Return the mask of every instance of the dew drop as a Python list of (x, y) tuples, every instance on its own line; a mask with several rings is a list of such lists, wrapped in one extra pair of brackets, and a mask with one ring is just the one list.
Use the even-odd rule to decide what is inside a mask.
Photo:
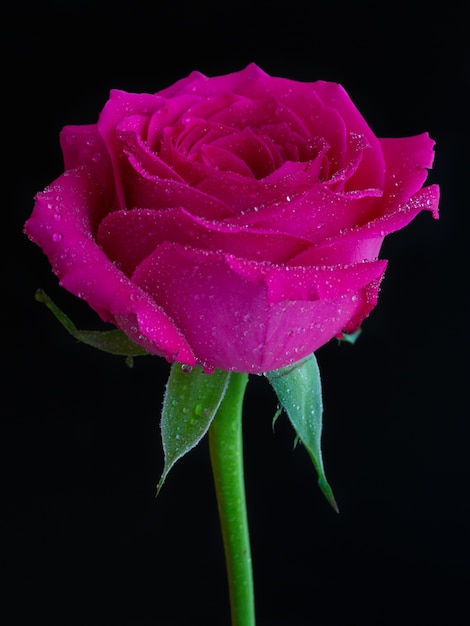
[(206, 417), (206, 418), (210, 415), (212, 411), (211, 407), (202, 405), (203, 404), (199, 404), (195, 406), (195, 414), (201, 417)]
[(62, 241), (63, 237), (62, 233), (59, 232), (55, 232), (52, 236), (53, 241), (57, 243), (61, 241)]

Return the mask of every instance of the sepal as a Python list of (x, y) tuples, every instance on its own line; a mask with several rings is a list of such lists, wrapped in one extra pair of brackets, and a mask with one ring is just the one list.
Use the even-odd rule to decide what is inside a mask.
[(343, 332), (338, 338), (339, 343), (340, 342), (344, 342), (352, 344), (354, 344), (362, 333), (362, 329), (360, 328), (355, 331), (351, 333), (347, 333)]
[(317, 359), (313, 353), (297, 363), (280, 369), (264, 373), (277, 395), (280, 406), (286, 413), (296, 433), (297, 438), (307, 450), (317, 472), (319, 487), (334, 510), (338, 513), (338, 507), (331, 488), (326, 478), (323, 463), (321, 449), (322, 417), (323, 410), (321, 382)]
[(175, 462), (197, 445), (207, 432), (214, 417), (224, 397), (230, 377), (230, 372), (217, 369), (207, 374), (200, 365), (190, 368), (186, 367), (180, 363), (176, 362), (172, 364), (165, 391), (160, 425), (164, 452), (164, 469), (157, 487), (157, 496), (160, 491), (169, 472)]
[(35, 299), (39, 302), (44, 303), (66, 330), (77, 340), (88, 345), (106, 352), (116, 355), (124, 356), (128, 358), (151, 354), (143, 348), (135, 343), (122, 331), (117, 329), (108, 331), (79, 330), (66, 314), (62, 312), (42, 289), (38, 289), (35, 294)]

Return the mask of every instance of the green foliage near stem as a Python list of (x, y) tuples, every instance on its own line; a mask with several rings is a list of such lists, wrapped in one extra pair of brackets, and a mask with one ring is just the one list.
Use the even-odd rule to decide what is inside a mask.
[(198, 444), (207, 432), (225, 394), (230, 378), (230, 372), (222, 370), (215, 370), (209, 374), (205, 373), (202, 367), (187, 368), (178, 362), (172, 364), (169, 378), (165, 390), (161, 420), (161, 430), (164, 453), (164, 469), (157, 487), (158, 494), (170, 470), (177, 461)]
[(66, 314), (62, 312), (46, 293), (39, 288), (35, 293), (35, 297), (38, 302), (44, 303), (66, 330), (77, 340), (88, 345), (106, 352), (116, 355), (124, 356), (128, 358), (138, 356), (150, 354), (143, 348), (131, 341), (127, 335), (118, 329), (106, 331), (79, 330)]
[(280, 405), (288, 416), (300, 441), (307, 450), (317, 472), (319, 487), (334, 510), (338, 513), (338, 508), (331, 488), (326, 478), (322, 459), (321, 446), (322, 420), (323, 407), (320, 375), (316, 355), (312, 354), (304, 359), (290, 366), (266, 373), (265, 374), (277, 395)]

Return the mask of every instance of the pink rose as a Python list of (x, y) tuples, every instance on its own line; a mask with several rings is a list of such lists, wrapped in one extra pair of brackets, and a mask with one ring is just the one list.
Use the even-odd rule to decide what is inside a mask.
[(286, 366), (313, 352), (334, 337), (356, 330), (375, 305), (387, 261), (377, 259), (385, 235), (403, 228), (424, 208), (437, 217), (439, 186), (422, 187), (433, 161), (433, 141), (427, 133), (405, 138), (377, 138), (340, 85), (322, 81), (306, 83), (268, 75), (253, 63), (240, 71), (210, 78), (196, 72), (155, 94), (135, 94), (113, 89), (96, 124), (64, 127), (60, 137), (66, 171), (35, 198), (33, 213), (25, 225), (25, 233), (44, 250), (63, 287), (84, 300), (106, 321), (115, 325), (149, 352), (188, 364), (257, 374)]

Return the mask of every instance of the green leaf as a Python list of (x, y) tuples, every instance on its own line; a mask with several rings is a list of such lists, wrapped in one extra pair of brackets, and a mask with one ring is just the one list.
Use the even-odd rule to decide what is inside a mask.
[(60, 310), (46, 294), (43, 290), (37, 289), (35, 296), (36, 300), (45, 304), (67, 331), (77, 340), (93, 347), (109, 353), (128, 357), (132, 357), (150, 354), (143, 348), (132, 341), (126, 334), (119, 330), (102, 331), (78, 330), (69, 317)]
[(327, 481), (323, 465), (321, 449), (322, 416), (323, 410), (320, 373), (315, 355), (313, 354), (290, 366), (264, 374), (276, 392), (279, 402), (287, 414), (296, 432), (298, 438), (306, 448), (317, 472), (319, 487), (334, 510), (338, 513), (338, 508), (331, 488)]
[(164, 469), (157, 487), (158, 494), (170, 470), (176, 461), (197, 445), (207, 432), (225, 394), (230, 377), (230, 372), (217, 369), (210, 373), (205, 373), (201, 365), (190, 369), (177, 362), (172, 364), (170, 374), (165, 391), (161, 421), (161, 430), (164, 453)]

